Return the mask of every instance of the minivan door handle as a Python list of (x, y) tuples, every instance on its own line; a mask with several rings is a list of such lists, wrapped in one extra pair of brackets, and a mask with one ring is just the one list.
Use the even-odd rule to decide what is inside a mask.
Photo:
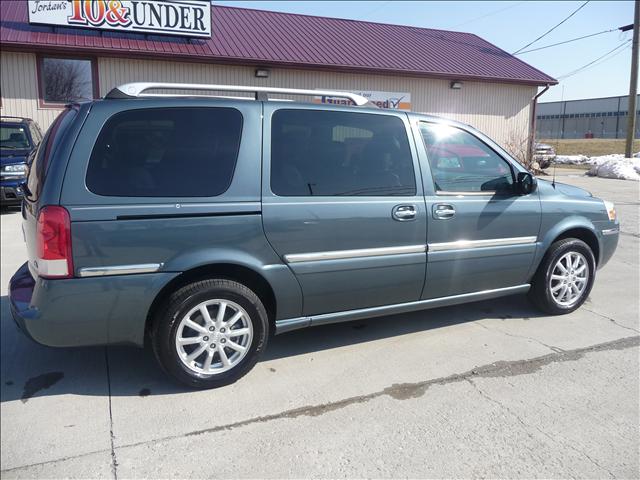
[(401, 221), (408, 221), (415, 220), (416, 216), (416, 209), (415, 205), (395, 205), (392, 210), (392, 216), (394, 220)]
[(447, 219), (451, 218), (455, 216), (455, 209), (453, 205), (449, 204), (435, 204), (433, 207), (433, 217), (436, 219)]

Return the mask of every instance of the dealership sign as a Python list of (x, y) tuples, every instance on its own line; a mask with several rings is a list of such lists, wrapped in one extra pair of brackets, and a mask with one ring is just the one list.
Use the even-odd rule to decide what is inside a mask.
[[(364, 97), (372, 103), (380, 108), (407, 110), (411, 110), (411, 95), (407, 92), (400, 93), (400, 92), (366, 91), (350, 91)], [(325, 96), (319, 96), (314, 98), (315, 103), (341, 104), (350, 105), (352, 102), (348, 99)]]
[(140, 1), (90, 0), (28, 0), (29, 23), (69, 27), (79, 27), (142, 33), (176, 35), (192, 37), (211, 37), (211, 6), (209, 1), (189, 0)]

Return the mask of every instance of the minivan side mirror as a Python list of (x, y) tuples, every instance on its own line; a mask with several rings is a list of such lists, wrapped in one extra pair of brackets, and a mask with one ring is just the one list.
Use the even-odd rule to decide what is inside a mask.
[(537, 186), (537, 181), (535, 177), (529, 172), (518, 172), (517, 176), (516, 191), (519, 195), (526, 195), (532, 193), (536, 190)]

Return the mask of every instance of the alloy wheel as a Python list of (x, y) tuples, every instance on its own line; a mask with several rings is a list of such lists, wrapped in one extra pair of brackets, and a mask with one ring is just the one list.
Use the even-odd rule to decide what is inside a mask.
[(253, 337), (253, 327), (250, 317), (242, 307), (233, 301), (221, 299), (214, 299), (202, 302), (190, 310), (181, 320), (176, 332), (175, 342), (176, 350), (181, 361), (187, 368), (199, 374), (214, 375), (225, 372), (235, 367), (248, 353)]
[(570, 251), (561, 256), (553, 267), (549, 281), (549, 287), (553, 300), (559, 305), (566, 307), (570, 307), (580, 300), (585, 291), (588, 284), (589, 276), (589, 269), (587, 260), (583, 254), (575, 251)]

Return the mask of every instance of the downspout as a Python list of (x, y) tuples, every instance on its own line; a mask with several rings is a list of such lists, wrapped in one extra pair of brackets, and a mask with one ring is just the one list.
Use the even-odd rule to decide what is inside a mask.
[(536, 132), (536, 113), (537, 99), (541, 96), (551, 87), (548, 83), (544, 89), (535, 95), (532, 99), (530, 126), (528, 150), (528, 163), (530, 166), (533, 162), (534, 147), (534, 143)]

